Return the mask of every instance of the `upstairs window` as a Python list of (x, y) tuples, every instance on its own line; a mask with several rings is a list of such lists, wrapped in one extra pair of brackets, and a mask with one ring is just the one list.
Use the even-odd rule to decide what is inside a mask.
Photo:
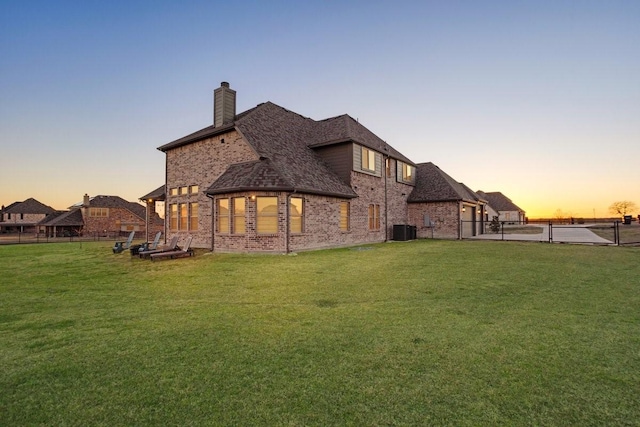
[(189, 194), (197, 194), (199, 190), (199, 186), (197, 185), (192, 185), (190, 186), (189, 187)]
[(415, 167), (401, 161), (397, 161), (397, 181), (402, 182), (408, 184), (415, 184)]
[(362, 169), (367, 171), (374, 172), (376, 171), (376, 152), (365, 147), (362, 147)]
[(90, 217), (99, 218), (104, 218), (109, 216), (109, 212), (108, 208), (89, 208), (89, 215)]

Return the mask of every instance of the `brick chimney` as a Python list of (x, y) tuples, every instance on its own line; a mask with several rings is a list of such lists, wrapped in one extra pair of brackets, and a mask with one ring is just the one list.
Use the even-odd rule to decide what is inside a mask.
[(214, 126), (217, 127), (233, 122), (236, 114), (236, 91), (230, 89), (228, 82), (221, 82), (221, 86), (214, 90)]

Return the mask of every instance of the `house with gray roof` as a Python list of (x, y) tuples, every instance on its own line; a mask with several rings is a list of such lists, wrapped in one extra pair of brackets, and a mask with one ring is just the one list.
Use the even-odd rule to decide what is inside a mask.
[(487, 220), (486, 207), (486, 200), (464, 184), (457, 181), (437, 166), (431, 162), (417, 164), (415, 187), (408, 200), (409, 223), (417, 225), (417, 237), (452, 238), (456, 239), (475, 236), (483, 233), (485, 224)]
[(481, 195), (484, 199), (488, 201), (488, 214), (490, 218), (497, 216), (499, 221), (508, 223), (519, 224), (524, 224), (526, 221), (525, 211), (512, 202), (512, 200), (500, 192), (489, 192), (477, 191), (477, 194)]
[(0, 232), (38, 233), (38, 229), (37, 224), (48, 215), (54, 213), (56, 209), (44, 204), (33, 198), (30, 198), (22, 202), (15, 202), (8, 206), (2, 208), (0, 216)]
[(415, 164), (349, 115), (342, 115), (318, 121), (291, 111), (268, 101), (239, 114), (235, 112), (236, 92), (224, 81), (214, 92), (213, 124), (157, 148), (166, 154), (165, 215), (165, 235), (193, 236), (193, 246), (219, 251), (262, 252), (285, 252), (390, 240), (393, 224), (408, 224), (407, 200), (414, 189), (416, 176)]

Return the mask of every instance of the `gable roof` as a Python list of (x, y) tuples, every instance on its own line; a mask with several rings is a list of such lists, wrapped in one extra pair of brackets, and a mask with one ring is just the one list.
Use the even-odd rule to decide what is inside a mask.
[(49, 214), (55, 212), (53, 208), (40, 202), (33, 198), (30, 198), (22, 202), (17, 202), (12, 204), (5, 208), (4, 212), (7, 213), (38, 214)]
[(500, 192), (490, 192), (486, 193), (482, 191), (478, 190), (477, 192), (481, 197), (485, 198), (493, 209), (497, 211), (514, 211), (525, 212), (516, 205), (507, 197)]
[(431, 162), (417, 164), (416, 170), (416, 181), (415, 186), (407, 201), (409, 203), (444, 201), (463, 201), (476, 202), (481, 200), (480, 197), (463, 184), (459, 183)]

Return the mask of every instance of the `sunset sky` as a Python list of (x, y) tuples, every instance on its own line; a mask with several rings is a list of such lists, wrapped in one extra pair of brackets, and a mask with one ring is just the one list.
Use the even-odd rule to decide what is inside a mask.
[(117, 195), (132, 201), (164, 184), (164, 154), (155, 148), (213, 123), (213, 90), (226, 80), (236, 92), (238, 113), (267, 100), (316, 120), (347, 113), (416, 163), (430, 161), (474, 190), (502, 191), (533, 218), (553, 216), (557, 209), (576, 217), (610, 216), (606, 208), (615, 201), (630, 200), (640, 206), (640, 1), (304, 1), (18, 1), (0, 0), (0, 205), (32, 198), (62, 210), (90, 195)]

